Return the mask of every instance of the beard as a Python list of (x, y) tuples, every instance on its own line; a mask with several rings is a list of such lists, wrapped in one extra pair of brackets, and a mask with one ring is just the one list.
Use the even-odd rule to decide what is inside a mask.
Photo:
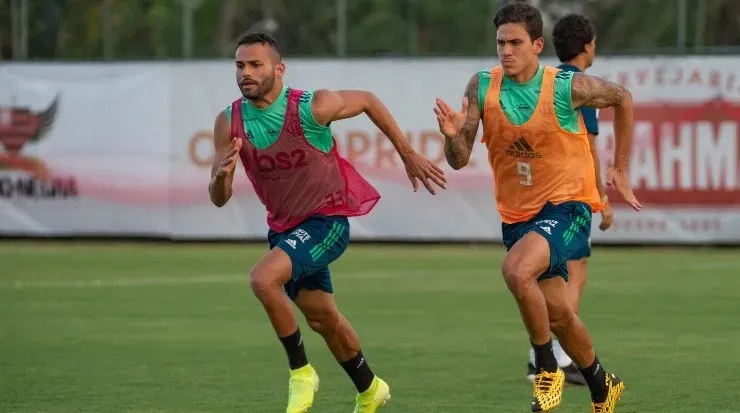
[(253, 88), (248, 91), (241, 88), (242, 94), (245, 98), (253, 101), (261, 99), (273, 89), (275, 82), (275, 78), (276, 77), (272, 76), (260, 82), (255, 85), (249, 85)]

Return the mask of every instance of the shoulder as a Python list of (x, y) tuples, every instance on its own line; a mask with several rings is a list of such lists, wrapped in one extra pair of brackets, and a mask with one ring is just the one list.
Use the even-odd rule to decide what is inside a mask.
[(304, 128), (325, 128), (329, 126), (329, 122), (322, 124), (320, 120), (325, 119), (327, 115), (335, 110), (327, 108), (335, 108), (337, 104), (337, 97), (335, 92), (325, 89), (317, 90), (303, 90), (299, 99), (299, 114)]
[(477, 100), (478, 106), (478, 110), (482, 112), (484, 108), (484, 104), (490, 85), (492, 75), (491, 70), (480, 70), (472, 76), (469, 82), (469, 88), (471, 92), (475, 91), (476, 93), (470, 93), (469, 99), (473, 98)]
[(318, 108), (326, 104), (334, 105), (342, 102), (342, 97), (333, 90), (325, 89), (319, 89), (315, 90), (311, 90), (305, 91), (302, 97), (307, 95), (307, 99), (311, 101), (311, 107)]
[(480, 70), (471, 76), (469, 83), (470, 85), (478, 88), (482, 90), (486, 90), (490, 84), (492, 78), (492, 74), (490, 70)]
[(573, 79), (576, 72), (562, 70), (558, 69), (557, 73), (555, 74), (554, 85), (554, 92), (556, 100), (561, 100), (568, 103), (570, 106), (571, 100), (571, 94)]
[(569, 86), (577, 72), (572, 71), (563, 69), (556, 68), (555, 79), (555, 84), (566, 84)]
[[(217, 115), (217, 119), (223, 117), (227, 122), (231, 122), (231, 119), (234, 105), (240, 104), (244, 101), (243, 100), (242, 98), (239, 98), (230, 103)], [(242, 106), (242, 111), (244, 110)]]
[(335, 91), (327, 89), (319, 89), (317, 90), (304, 92), (306, 101), (310, 101), (310, 107), (314, 114), (326, 112), (335, 112), (345, 105), (341, 96)]

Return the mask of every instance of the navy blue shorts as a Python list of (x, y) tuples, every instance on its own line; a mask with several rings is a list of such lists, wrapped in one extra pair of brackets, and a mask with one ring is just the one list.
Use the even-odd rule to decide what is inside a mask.
[(348, 246), (350, 237), (349, 224), (347, 217), (315, 215), (309, 218), (300, 224), (289, 230), (279, 233), (272, 230), (268, 231), (268, 239), (270, 250), (277, 246), (290, 256), (292, 264), (292, 277), (283, 287), (291, 300), (295, 300), (298, 295), (300, 289), (317, 290), (333, 293), (333, 289), (328, 265), (341, 256)]
[(574, 253), (570, 260), (580, 260), (584, 258), (587, 258), (591, 256), (591, 240), (589, 236), (587, 244)]
[(515, 243), (530, 231), (534, 231), (543, 236), (548, 242), (550, 246), (550, 265), (547, 271), (540, 276), (538, 280), (562, 276), (566, 281), (568, 277), (567, 261), (586, 251), (590, 254), (589, 242), (592, 216), (592, 211), (588, 204), (576, 201), (570, 201), (555, 205), (548, 202), (537, 215), (528, 221), (511, 224), (502, 224), (503, 241), (508, 252)]

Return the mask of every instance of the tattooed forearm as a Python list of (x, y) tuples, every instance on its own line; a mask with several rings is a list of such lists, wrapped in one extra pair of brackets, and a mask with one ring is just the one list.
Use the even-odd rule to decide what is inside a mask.
[(479, 79), (476, 73), (471, 78), (466, 88), (465, 93), (468, 103), (467, 113), (465, 113), (465, 120), (457, 136), (445, 137), (445, 156), (449, 165), (455, 169), (459, 169), (463, 167), (468, 163), (477, 132), (481, 117), (478, 100), (478, 91)]
[(600, 108), (613, 107), (621, 104), (628, 98), (632, 98), (628, 89), (620, 85), (598, 77), (589, 76), (582, 73), (576, 73), (573, 78), (572, 83), (572, 91), (571, 95), (573, 107), (577, 108), (582, 106)]

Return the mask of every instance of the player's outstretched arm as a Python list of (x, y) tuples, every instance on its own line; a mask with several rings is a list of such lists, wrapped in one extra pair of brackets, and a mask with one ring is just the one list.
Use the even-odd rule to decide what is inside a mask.
[(354, 117), (365, 113), (371, 120), (389, 139), (399, 154), (405, 166), (414, 191), (418, 190), (418, 178), (431, 194), (436, 194), (432, 182), (442, 188), (446, 188), (446, 179), (444, 175), (444, 171), (425, 156), (414, 151), (395, 120), (384, 104), (372, 92), (356, 90), (343, 90), (333, 91), (324, 89), (315, 91), (311, 106), (314, 118), (320, 125), (327, 125), (331, 122)]
[(234, 172), (241, 145), (241, 139), (236, 138), (232, 139), (230, 135), (230, 126), (226, 117), (225, 112), (222, 111), (216, 118), (214, 126), (214, 141), (215, 151), (211, 173), (211, 179), (209, 185), (209, 192), (212, 203), (218, 207), (225, 205), (232, 196), (232, 187)]
[(582, 106), (598, 108), (612, 107), (614, 111), (614, 128), (616, 143), (616, 150), (613, 164), (607, 169), (607, 185), (614, 186), (622, 198), (636, 210), (640, 210), (642, 206), (636, 198), (631, 187), (629, 179), (629, 158), (632, 144), (633, 126), (633, 102), (631, 93), (627, 88), (601, 78), (587, 75), (583, 73), (577, 73), (573, 75), (571, 96), (573, 107), (578, 108)]
[(460, 113), (455, 111), (441, 99), (437, 98), (434, 110), (438, 120), (440, 132), (445, 136), (445, 156), (448, 163), (453, 169), (458, 170), (467, 165), (469, 161), (481, 118), (477, 94), (479, 82), (479, 77), (476, 72), (468, 82)]

